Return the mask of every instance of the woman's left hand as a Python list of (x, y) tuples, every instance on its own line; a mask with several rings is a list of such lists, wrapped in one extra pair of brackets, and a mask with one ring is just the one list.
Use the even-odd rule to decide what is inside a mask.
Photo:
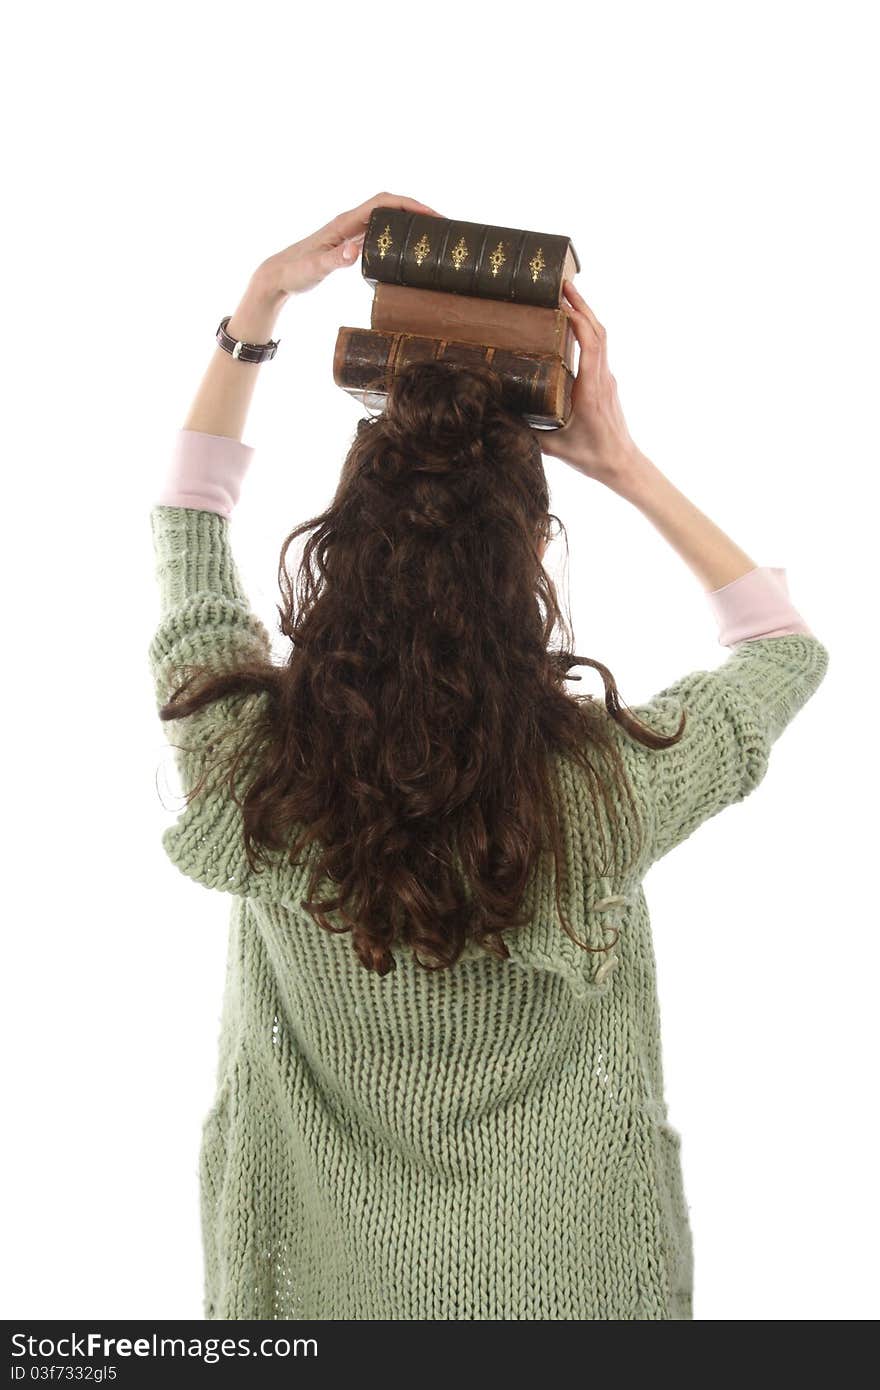
[(311, 235), (268, 258), (258, 268), (253, 278), (273, 295), (283, 296), (303, 293), (313, 288), (337, 268), (354, 264), (361, 248), (371, 213), (375, 206), (388, 206), (441, 217), (440, 213), (424, 204), (408, 197), (381, 192), (357, 207), (341, 213)]

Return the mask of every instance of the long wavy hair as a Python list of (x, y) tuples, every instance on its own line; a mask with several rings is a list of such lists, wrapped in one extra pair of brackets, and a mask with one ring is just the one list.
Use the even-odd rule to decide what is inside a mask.
[[(288, 851), (291, 864), (313, 842), (319, 849), (302, 906), (329, 932), (349, 932), (363, 967), (383, 975), (394, 968), (393, 942), (405, 942), (424, 969), (453, 966), (470, 938), (501, 959), (509, 955), (503, 936), (524, 924), (518, 910), (529, 874), (539, 854), (553, 853), (557, 910), (564, 929), (586, 951), (563, 912), (559, 891), (562, 838), (549, 754), (563, 749), (583, 768), (594, 806), (600, 797), (614, 826), (621, 792), (629, 803), (639, 845), (644, 828), (614, 740), (608, 716), (646, 746), (663, 748), (680, 739), (684, 725), (667, 737), (640, 723), (620, 699), (614, 677), (601, 662), (571, 653), (571, 629), (541, 559), (554, 521), (537, 433), (506, 406), (502, 382), (490, 367), (431, 362), (410, 365), (395, 377), (381, 414), (360, 420), (331, 503), (324, 512), (294, 528), (283, 544), (278, 567), (280, 630), (291, 643), (286, 662), (255, 662), (222, 672), (194, 667), (159, 712), (162, 720), (182, 719), (224, 695), (263, 693), (262, 710), (238, 735), (229, 773), (229, 793), (241, 808), (248, 863), (258, 873), (267, 849)], [(589, 695), (574, 696), (563, 685), (573, 665), (592, 665), (605, 683), (604, 707)], [(295, 581), (285, 564), (291, 543), (307, 535)], [(244, 763), (254, 772), (242, 797), (236, 787), (236, 769)], [(568, 645), (550, 646), (557, 630)], [(322, 881), (331, 895), (316, 897)]]

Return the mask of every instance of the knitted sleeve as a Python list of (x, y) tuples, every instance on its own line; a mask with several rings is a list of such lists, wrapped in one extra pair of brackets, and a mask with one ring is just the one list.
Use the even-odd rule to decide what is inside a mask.
[(829, 652), (813, 634), (798, 633), (745, 640), (736, 645), (724, 663), (714, 670), (698, 670), (681, 677), (644, 704), (629, 707), (639, 719), (664, 735), (676, 731), (683, 710), (687, 718), (680, 742), (664, 749), (651, 749), (624, 735), (624, 757), (651, 805), (652, 844), (647, 863), (655, 862), (690, 836), (697, 827), (729, 805), (741, 801), (757, 787), (767, 771), (772, 745), (821, 684), (829, 664)]
[[(189, 665), (200, 664), (219, 671), (253, 658), (272, 659), (268, 629), (251, 609), (229, 545), (229, 520), (219, 512), (180, 506), (155, 505), (150, 514), (159, 598), (159, 621), (149, 646), (148, 659), (158, 707), (166, 701)], [(242, 719), (253, 716), (254, 695), (232, 695), (216, 700), (195, 714), (164, 723), (185, 794), (190, 791), (206, 768), (208, 757), (229, 734), (233, 736)]]

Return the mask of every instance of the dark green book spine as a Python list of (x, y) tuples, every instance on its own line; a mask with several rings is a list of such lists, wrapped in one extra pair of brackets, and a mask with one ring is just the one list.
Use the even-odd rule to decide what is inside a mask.
[(361, 267), (364, 278), (372, 284), (382, 282), (486, 298), (495, 298), (544, 307), (559, 307), (567, 264), (569, 275), (581, 267), (570, 237), (437, 217), (396, 208), (376, 207), (370, 218), (362, 251)]

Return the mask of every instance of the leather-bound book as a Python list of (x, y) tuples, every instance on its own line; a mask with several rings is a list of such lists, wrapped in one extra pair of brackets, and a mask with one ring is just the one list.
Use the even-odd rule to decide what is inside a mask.
[(434, 336), (531, 353), (552, 353), (560, 356), (572, 372), (575, 367), (575, 334), (568, 316), (562, 308), (547, 308), (380, 283), (376, 285), (371, 309), (371, 327), (378, 330), (407, 332), (419, 335)]
[(570, 237), (445, 218), (380, 205), (372, 210), (362, 248), (361, 269), (367, 282), (390, 284), (552, 308), (561, 305), (564, 279), (572, 279), (581, 266)]
[(528, 424), (541, 428), (560, 428), (570, 418), (573, 375), (558, 354), (534, 354), (431, 336), (341, 326), (338, 331), (333, 364), (334, 382), (367, 406), (382, 408), (395, 372), (412, 361), (446, 360), (463, 365), (484, 363), (495, 367), (501, 379), (505, 402), (512, 412), (522, 415)]

